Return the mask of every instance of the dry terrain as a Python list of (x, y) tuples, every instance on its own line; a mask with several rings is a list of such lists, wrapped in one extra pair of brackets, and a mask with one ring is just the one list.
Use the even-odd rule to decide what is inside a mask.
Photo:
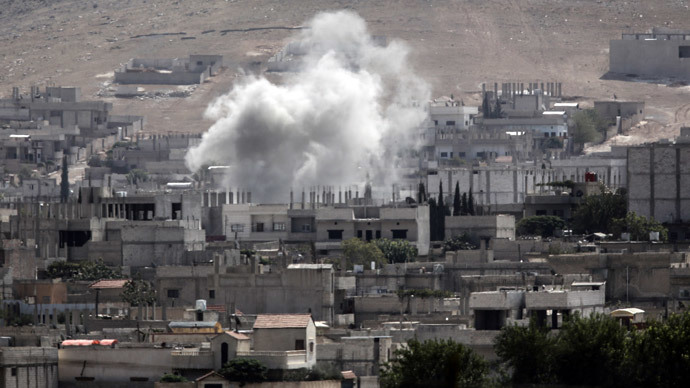
[(635, 142), (674, 135), (682, 123), (690, 124), (690, 86), (668, 86), (669, 80), (627, 82), (601, 79), (608, 69), (608, 42), (624, 32), (643, 32), (654, 26), (690, 29), (690, 0), (635, 0), (619, 1), (587, 0), (440, 0), (436, 1), (236, 0), (173, 1), (151, 0), (42, 0), (0, 0), (0, 94), (7, 96), (15, 85), (27, 90), (31, 85), (44, 86), (48, 84), (81, 86), (85, 97), (94, 99), (112, 78), (112, 71), (132, 57), (182, 57), (192, 53), (221, 53), (230, 65), (221, 75), (202, 85), (187, 98), (123, 99), (107, 98), (114, 103), (116, 113), (146, 114), (149, 132), (202, 132), (210, 125), (201, 117), (208, 102), (231, 88), (234, 81), (242, 76), (239, 67), (253, 73), (295, 33), (288, 28), (300, 25), (321, 10), (353, 9), (366, 19), (372, 33), (406, 41), (412, 47), (412, 62), (417, 70), (433, 87), (434, 95), (453, 95), (476, 105), (481, 82), (522, 81), (561, 81), (565, 93), (588, 105), (594, 99), (617, 97), (621, 99), (647, 101), (649, 117), (648, 123), (636, 129), (631, 137)]

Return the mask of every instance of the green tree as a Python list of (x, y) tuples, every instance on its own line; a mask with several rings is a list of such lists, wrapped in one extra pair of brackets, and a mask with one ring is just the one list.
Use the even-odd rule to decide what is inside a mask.
[(139, 279), (128, 281), (125, 285), (122, 294), (122, 298), (124, 302), (128, 303), (132, 306), (152, 306), (156, 299), (156, 293), (154, 288), (150, 282)]
[(491, 118), (491, 110), (487, 93), (484, 93), (484, 94), (482, 102), (482, 112), (483, 118)]
[(499, 97), (498, 99), (497, 97), (495, 102), (495, 106), (494, 110), (491, 113), (491, 117), (496, 118), (502, 118), (503, 112), (502, 113), (502, 108)]
[(219, 372), (222, 375), (228, 380), (234, 382), (239, 382), (241, 387), (248, 383), (256, 383), (265, 381), (267, 378), (267, 367), (262, 363), (255, 359), (237, 358), (227, 362)]
[(668, 241), (668, 230), (660, 223), (652, 218), (648, 218), (638, 215), (634, 212), (628, 212), (624, 218), (614, 220), (612, 224), (612, 233), (619, 235), (623, 232), (628, 232), (633, 241), (648, 241), (650, 232), (659, 232), (659, 241)]
[(577, 144), (581, 147), (586, 143), (595, 142), (600, 141), (602, 137), (598, 131), (597, 125), (596, 114), (591, 111), (584, 110), (576, 113), (573, 116), (574, 123), (572, 136), (573, 142)]
[(470, 190), (468, 198), (467, 206), (468, 208), (468, 214), (471, 215), (475, 215), (474, 201), (472, 191)]
[(434, 198), (428, 198), (429, 213), (430, 213), (429, 219), (430, 241), (439, 241), (437, 224), (438, 224), (439, 211), (438, 207)]
[(625, 358), (625, 350), (627, 331), (618, 321), (606, 315), (600, 314), (595, 314), (587, 318), (582, 318), (576, 315), (564, 323), (558, 335), (555, 355), (557, 372), (560, 382), (570, 385), (589, 386), (625, 386), (626, 375), (623, 369)]
[(370, 262), (375, 262), (378, 267), (382, 266), (387, 263), (386, 258), (383, 253), (375, 244), (363, 241), (358, 238), (353, 238), (342, 242), (343, 254), (347, 262), (347, 268), (351, 268), (356, 264), (360, 264), (368, 267)]
[(528, 326), (522, 327), (516, 325), (504, 327), (494, 341), (494, 349), (501, 362), (511, 369), (511, 381), (516, 384), (547, 384), (556, 382), (555, 365), (555, 355), (556, 343), (555, 338), (549, 335), (549, 330), (539, 326), (533, 318)]
[(148, 174), (146, 171), (139, 169), (134, 169), (129, 172), (127, 176), (127, 180), (129, 184), (135, 185), (142, 182), (146, 182), (148, 179)]
[(421, 204), (425, 202), (426, 202), (427, 198), (426, 197), (425, 187), (423, 183), (421, 181), (418, 186), (417, 202)]
[(62, 170), (61, 173), (60, 191), (61, 203), (65, 203), (68, 201), (70, 193), (70, 188), (68, 172), (68, 167), (67, 156), (63, 156)]
[(382, 368), (380, 376), (381, 388), (451, 387), (455, 388), (468, 387), (480, 387), (487, 382), (488, 366), (487, 362), (472, 350), (451, 340), (433, 340), (422, 342), (413, 339), (407, 342), (407, 346), (395, 351), (395, 357)]
[(406, 240), (377, 239), (373, 241), (374, 245), (382, 252), (388, 263), (399, 263), (415, 261), (417, 255), (417, 251), (416, 247)]
[(631, 339), (628, 343), (628, 348), (626, 360), (626, 372), (632, 379), (632, 386), (645, 387), (686, 387), (690, 378), (690, 311), (682, 314), (671, 314), (667, 320), (663, 323), (655, 321), (650, 322), (645, 330), (631, 333)]
[(445, 252), (461, 250), (473, 250), (478, 248), (474, 245), (469, 235), (465, 231), (463, 234), (454, 236), (444, 241), (443, 250)]
[(550, 237), (554, 235), (555, 230), (564, 228), (565, 223), (561, 218), (554, 216), (533, 216), (529, 217), (526, 217), (520, 220), (516, 226), (518, 235), (538, 235), (544, 237)]
[(463, 193), (461, 199), (461, 214), (463, 215), (467, 215), (469, 211), (468, 208), (467, 193)]
[(444, 203), (444, 198), (442, 180), (439, 180), (439, 195), (437, 204), (438, 212), (439, 213), (437, 218), (436, 231), (438, 238), (441, 240), (445, 239), (445, 216), (451, 214), (447, 208)]
[(460, 192), (459, 187), (459, 181), (456, 183), (454, 195), (453, 208), (453, 216), (457, 216), (461, 215), (462, 208)]
[(185, 377), (175, 374), (167, 373), (163, 375), (159, 381), (165, 383), (187, 382), (188, 381)]
[(627, 213), (627, 205), (625, 195), (606, 192), (599, 195), (591, 195), (583, 198), (573, 215), (572, 224), (574, 231), (581, 234), (598, 232), (605, 233), (611, 233), (614, 220), (624, 218)]

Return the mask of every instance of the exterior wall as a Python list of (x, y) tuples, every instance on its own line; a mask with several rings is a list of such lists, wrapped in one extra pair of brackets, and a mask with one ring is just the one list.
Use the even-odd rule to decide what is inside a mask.
[(149, 84), (172, 85), (186, 85), (199, 84), (204, 82), (204, 73), (180, 72), (165, 73), (149, 72), (123, 72), (119, 71), (115, 73), (114, 82), (121, 84)]
[(96, 378), (89, 384), (107, 383), (130, 383), (130, 377), (148, 378), (149, 384), (159, 380), (162, 375), (176, 369), (213, 369), (213, 356), (211, 352), (198, 352), (190, 351), (190, 355), (173, 355), (173, 351), (169, 348), (136, 347), (130, 348), (69, 347), (58, 350), (59, 358), (59, 376), (60, 386), (64, 383), (75, 383), (75, 377), (86, 376)]
[(663, 40), (649, 37), (654, 40), (645, 40), (627, 39), (610, 41), (610, 71), (615, 73), (644, 75), (662, 77), (678, 77), (685, 78), (690, 77), (690, 58), (679, 58), (679, 46), (690, 46), (690, 42), (686, 35), (686, 40)]
[(58, 388), (58, 352), (56, 348), (40, 347), (4, 347), (0, 349), (0, 379), (2, 387), (11, 388), (33, 387), (42, 388)]
[(247, 314), (274, 313), (311, 313), (314, 320), (333, 321), (334, 294), (333, 283), (334, 274), (332, 268), (314, 269), (295, 268), (285, 270), (280, 273), (262, 274), (222, 274), (208, 280), (213, 281), (213, 287), (216, 291), (215, 304), (235, 304), (236, 308)]
[(392, 354), (391, 346), (393, 340), (389, 337), (363, 337), (342, 337), (341, 342), (335, 343), (319, 344), (319, 355), (318, 364), (337, 368), (339, 370), (351, 370), (358, 376), (375, 376), (379, 374), (379, 369), (384, 363), (388, 362)]
[(475, 292), (470, 295), (470, 308), (476, 310), (511, 310), (520, 309), (525, 302), (525, 292), (519, 291), (498, 291), (494, 292)]
[(629, 183), (628, 204), (628, 209), (646, 217), (651, 217), (663, 223), (690, 220), (690, 147), (686, 144), (669, 145), (659, 144), (654, 144), (646, 146), (628, 148), (628, 179)]

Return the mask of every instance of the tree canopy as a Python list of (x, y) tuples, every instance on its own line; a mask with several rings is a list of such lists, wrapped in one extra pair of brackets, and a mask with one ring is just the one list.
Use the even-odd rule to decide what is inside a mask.
[(156, 299), (156, 295), (155, 288), (147, 281), (137, 279), (128, 281), (125, 285), (122, 294), (123, 301), (128, 303), (133, 306), (140, 306), (152, 305)]
[(558, 217), (554, 216), (533, 216), (529, 217), (522, 218), (517, 224), (516, 227), (518, 235), (538, 235), (544, 237), (549, 237), (553, 236), (556, 229), (563, 229), (565, 226), (565, 221)]
[(565, 322), (559, 332), (549, 331), (538, 327), (533, 321), (528, 327), (508, 326), (503, 328), (495, 340), (495, 351), (504, 367), (508, 367), (512, 382), (516, 384), (561, 384), (577, 386), (616, 387), (685, 387), (690, 379), (690, 311), (682, 314), (671, 314), (665, 322), (650, 322), (645, 330), (630, 331), (608, 315), (596, 314), (586, 318), (575, 315)]
[(451, 340), (432, 340), (423, 342), (413, 339), (407, 342), (407, 346), (395, 351), (394, 358), (381, 369), (380, 382), (382, 388), (453, 387), (481, 387), (487, 382), (488, 364), (483, 358), (467, 347)]
[(382, 252), (388, 263), (401, 263), (415, 260), (417, 256), (417, 251), (416, 247), (406, 240), (377, 239), (373, 241), (374, 245)]
[(347, 262), (347, 268), (351, 268), (356, 264), (363, 265), (367, 268), (373, 260), (378, 267), (382, 266), (388, 262), (382, 250), (375, 244), (364, 241), (358, 238), (352, 238), (342, 242), (343, 254)]
[(61, 175), (60, 189), (60, 193), (61, 201), (64, 203), (68, 201), (70, 193), (68, 171), (67, 156), (64, 156), (63, 159)]
[(56, 261), (51, 263), (47, 268), (47, 276), (53, 279), (60, 278), (64, 280), (77, 280), (92, 281), (104, 279), (115, 279), (122, 278), (120, 271), (109, 267), (100, 259), (95, 261), (72, 262), (62, 261)]
[(659, 232), (659, 241), (668, 241), (668, 230), (660, 223), (652, 218), (648, 218), (638, 215), (634, 212), (628, 212), (625, 217), (614, 220), (612, 224), (612, 233), (619, 235), (623, 232), (630, 233), (630, 236), (633, 241), (646, 241), (650, 240), (650, 232)]
[(584, 197), (579, 205), (573, 215), (572, 222), (573, 230), (577, 233), (582, 234), (599, 232), (604, 233), (611, 233), (614, 220), (624, 218), (627, 213), (627, 205), (625, 196), (620, 194), (605, 192), (598, 195), (592, 195)]
[(222, 375), (228, 380), (234, 382), (239, 382), (241, 387), (248, 383), (264, 382), (267, 378), (267, 367), (262, 363), (256, 359), (240, 358), (236, 358), (226, 363), (219, 372)]

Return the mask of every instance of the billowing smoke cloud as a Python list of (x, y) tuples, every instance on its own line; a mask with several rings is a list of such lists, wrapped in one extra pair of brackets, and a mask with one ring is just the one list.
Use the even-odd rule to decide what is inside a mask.
[(354, 13), (341, 11), (316, 15), (299, 37), (300, 46), (306, 50), (301, 71), (291, 76), (280, 86), (260, 77), (251, 77), (245, 82), (235, 85), (232, 91), (213, 102), (206, 111), (206, 116), (216, 121), (204, 135), (200, 144), (188, 152), (186, 159), (189, 169), (196, 172), (202, 165), (212, 162), (230, 166), (227, 186), (245, 188), (252, 192), (253, 201), (284, 201), (291, 188), (298, 192), (311, 186), (362, 184), (368, 174), (375, 186), (389, 185), (397, 180), (394, 167), (403, 151), (415, 147), (418, 127), (426, 117), (424, 103), (430, 99), (427, 84), (412, 73), (407, 61), (408, 47), (395, 40), (384, 46), (376, 44), (367, 30), (364, 20)]

